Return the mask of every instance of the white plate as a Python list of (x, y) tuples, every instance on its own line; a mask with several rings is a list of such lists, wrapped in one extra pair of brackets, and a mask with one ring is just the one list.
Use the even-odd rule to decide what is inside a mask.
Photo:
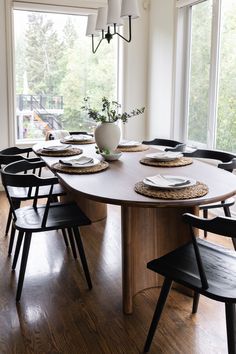
[(118, 146), (119, 147), (135, 147), (141, 145), (141, 143), (137, 141), (121, 140)]
[[(58, 161), (62, 164), (60, 165), (71, 167), (78, 168), (83, 168), (92, 167), (100, 163), (100, 160), (96, 158), (91, 158), (86, 156), (83, 156), (74, 158), (66, 159), (61, 159)], [(89, 161), (90, 159), (94, 160), (90, 162)], [(86, 162), (87, 161), (89, 162)]]
[(71, 148), (71, 145), (61, 145), (55, 146), (57, 145), (51, 145), (53, 146), (49, 146), (43, 147), (44, 152), (45, 151), (52, 152), (56, 152), (61, 151), (59, 152), (65, 151), (70, 148)]
[(163, 175), (155, 175), (157, 176), (153, 176), (145, 178), (144, 177), (143, 183), (148, 186), (165, 189), (179, 189), (187, 187), (193, 186), (197, 183), (195, 179), (184, 176)]
[(83, 141), (92, 140), (93, 138), (92, 136), (84, 134), (74, 134), (72, 135), (71, 135), (64, 137), (64, 140), (69, 142), (72, 141)]
[(172, 161), (177, 159), (183, 157), (183, 154), (179, 152), (155, 152), (157, 153), (146, 154), (145, 157), (147, 158), (156, 160), (161, 161)]

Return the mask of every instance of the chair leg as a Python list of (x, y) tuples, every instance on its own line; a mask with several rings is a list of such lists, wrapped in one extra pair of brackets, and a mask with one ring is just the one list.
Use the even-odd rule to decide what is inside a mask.
[(228, 206), (223, 206), (223, 209), (226, 217), (231, 217), (230, 207)]
[(81, 261), (85, 275), (89, 289), (92, 289), (92, 283), (88, 266), (86, 258), (82, 241), (79, 230), (77, 227), (74, 227), (73, 229), (76, 242), (79, 252)]
[(193, 303), (192, 310), (192, 314), (198, 313), (197, 312), (199, 302), (200, 294), (196, 292), (194, 292)]
[[(231, 213), (230, 208), (229, 206), (223, 206), (224, 213), (226, 217), (231, 217)], [(232, 242), (235, 250), (236, 250), (236, 239), (234, 238), (232, 238)]]
[(153, 317), (148, 334), (144, 348), (145, 353), (149, 351), (153, 338), (154, 335), (158, 324), (167, 298), (171, 287), (172, 281), (171, 279), (165, 278), (161, 291), (156, 307)]
[(16, 230), (14, 225), (12, 222), (11, 232), (9, 244), (8, 251), (8, 256), (11, 256), (13, 246), (15, 237)]
[[(203, 217), (207, 219), (208, 217), (208, 210), (207, 209), (203, 209)], [(208, 231), (204, 230), (204, 238), (208, 237), (207, 236), (207, 232)]]
[(230, 354), (236, 354), (236, 325), (235, 320), (236, 322), (235, 309), (235, 304), (229, 303), (225, 303), (226, 324), (227, 332), (228, 352)]
[(67, 235), (65, 229), (61, 229), (63, 236), (64, 241), (67, 248), (69, 247), (69, 245)]
[(11, 225), (12, 217), (12, 212), (10, 207), (9, 210), (7, 222), (5, 231), (5, 235), (8, 235), (9, 230)]
[(17, 289), (16, 300), (17, 302), (20, 301), (22, 290), (25, 274), (26, 267), (28, 258), (29, 251), (31, 240), (32, 234), (30, 233), (26, 233), (25, 236), (23, 250), (22, 256), (20, 269), (19, 276), (18, 284)]
[(24, 234), (23, 230), (22, 232), (21, 230), (18, 235), (18, 236), (15, 252), (13, 260), (12, 269), (13, 270), (15, 270), (19, 254), (22, 243), (23, 238)]
[(68, 230), (69, 239), (72, 251), (74, 258), (75, 259), (77, 259), (77, 254), (75, 244), (73, 235), (72, 230), (71, 228), (66, 229)]

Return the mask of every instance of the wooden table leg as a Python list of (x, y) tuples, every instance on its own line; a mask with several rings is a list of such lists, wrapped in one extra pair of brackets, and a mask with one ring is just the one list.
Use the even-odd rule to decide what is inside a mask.
[(127, 315), (132, 313), (133, 296), (140, 291), (146, 288), (160, 286), (162, 282), (161, 277), (152, 272), (146, 268), (147, 262), (153, 259), (161, 256), (173, 250), (191, 238), (189, 226), (182, 222), (182, 214), (188, 212), (198, 214), (198, 208), (194, 207), (187, 207), (177, 208), (173, 207), (157, 208), (146, 208), (121, 206), (122, 226), (122, 260), (123, 292), (123, 310)]

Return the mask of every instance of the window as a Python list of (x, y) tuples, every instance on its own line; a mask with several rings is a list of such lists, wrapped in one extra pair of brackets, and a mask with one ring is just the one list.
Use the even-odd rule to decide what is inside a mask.
[(117, 41), (113, 39), (111, 45), (101, 45), (99, 49), (99, 56), (91, 53), (91, 39), (85, 36), (87, 21), (87, 16), (72, 15), (52, 13), (14, 10), (15, 67), (16, 117), (16, 139), (26, 141), (40, 139), (45, 139), (46, 132), (52, 129), (65, 129), (71, 131), (94, 131), (94, 121), (89, 120), (86, 113), (81, 110), (84, 97), (90, 97), (91, 105), (95, 106), (100, 103), (102, 97), (106, 96), (110, 99), (117, 99)]
[[(183, 115), (182, 128), (186, 135), (181, 137), (186, 140), (188, 144), (203, 147), (218, 149), (236, 153), (236, 41), (236, 4), (235, 0), (223, 0), (219, 1), (211, 0), (200, 1), (192, 0), (185, 1), (179, 0), (176, 5), (181, 8), (178, 10), (179, 24), (183, 28), (177, 33), (182, 33), (182, 38), (177, 37), (177, 49), (179, 54), (178, 43), (183, 43), (181, 55), (182, 57), (182, 81), (179, 87), (183, 92), (182, 100), (183, 106), (179, 113)], [(183, 32), (187, 32), (185, 37)]]

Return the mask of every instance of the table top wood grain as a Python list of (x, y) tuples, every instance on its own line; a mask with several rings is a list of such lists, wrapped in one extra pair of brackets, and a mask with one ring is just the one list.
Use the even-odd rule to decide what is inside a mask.
[[(119, 160), (110, 162), (109, 168), (105, 171), (99, 173), (84, 175), (72, 175), (61, 173), (57, 174), (63, 185), (71, 191), (75, 191), (82, 196), (94, 200), (106, 203), (119, 205), (149, 207), (190, 206), (194, 206), (201, 205), (223, 200), (236, 194), (236, 176), (233, 174), (216, 167), (198, 159), (193, 159), (193, 164), (186, 166), (169, 168), (147, 166), (140, 164), (139, 160), (144, 157), (148, 153), (158, 151), (151, 147), (148, 151), (140, 152), (124, 152)], [(188, 176), (206, 184), (209, 189), (209, 193), (203, 197), (185, 200), (166, 200), (149, 198), (136, 193), (134, 190), (134, 186), (137, 182), (142, 181), (145, 177), (154, 175), (159, 173), (168, 175)], [(100, 155), (96, 155), (94, 144), (80, 146), (84, 155), (89, 156), (97, 157), (101, 159)], [(44, 155), (43, 159), (49, 167), (54, 163), (58, 161), (59, 157), (45, 157)], [(44, 142), (33, 146), (36, 153), (38, 149), (47, 144), (52, 144), (52, 142)], [(59, 144), (55, 140), (53, 144)]]

